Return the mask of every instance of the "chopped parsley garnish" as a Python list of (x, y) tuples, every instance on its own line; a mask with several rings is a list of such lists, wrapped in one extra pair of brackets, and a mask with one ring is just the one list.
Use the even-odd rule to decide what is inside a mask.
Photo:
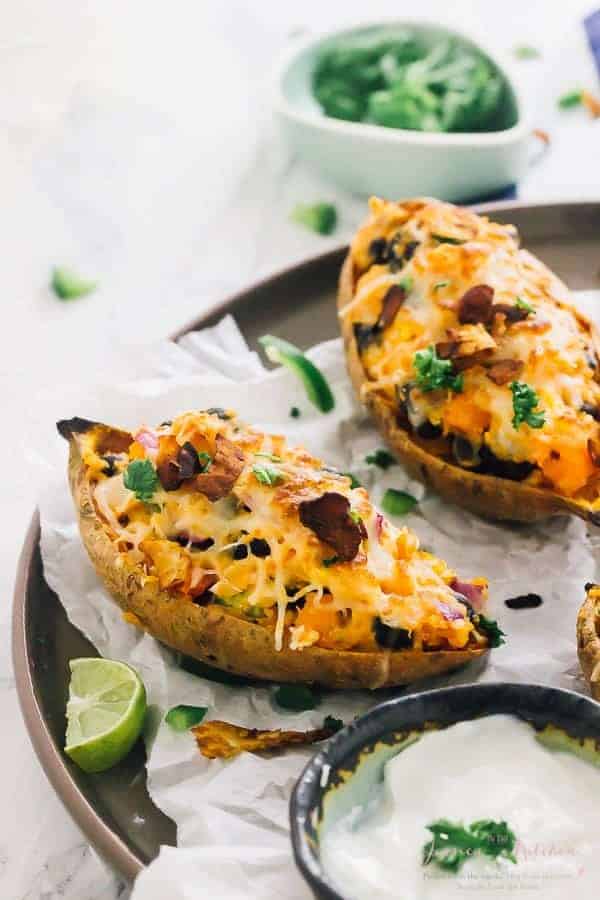
[(440, 243), (446, 243), (454, 245), (460, 245), (466, 243), (466, 238), (461, 238), (454, 236), (449, 235), (445, 235), (438, 233), (432, 233), (431, 237)]
[(426, 826), (434, 837), (423, 846), (422, 863), (424, 867), (433, 862), (443, 870), (455, 873), (459, 871), (468, 858), (478, 853), (493, 859), (504, 858), (516, 864), (514, 852), (516, 845), (516, 836), (506, 822), (487, 819), (479, 820), (466, 827), (459, 823), (454, 823), (444, 818)]
[(583, 99), (583, 91), (580, 89), (576, 89), (563, 94), (558, 101), (558, 106), (562, 109), (567, 109), (572, 108), (581, 104)]
[(447, 287), (451, 284), (451, 280), (443, 280), (434, 284), (433, 289), (436, 290)]
[(317, 707), (321, 701), (321, 698), (317, 691), (307, 685), (301, 684), (281, 684), (274, 692), (274, 698), (276, 703), (282, 708), (298, 712), (313, 709)]
[(159, 486), (159, 481), (157, 473), (151, 461), (147, 459), (131, 461), (124, 472), (123, 481), (125, 488), (134, 492), (137, 499), (145, 503), (150, 503), (155, 492)]
[(51, 287), (57, 297), (62, 300), (76, 299), (89, 294), (97, 288), (97, 282), (82, 278), (73, 271), (63, 267), (55, 267), (52, 272)]
[(331, 411), (335, 405), (335, 400), (330, 387), (323, 373), (303, 354), (299, 348), (287, 341), (271, 335), (263, 335), (258, 341), (264, 348), (266, 354), (270, 361), (287, 367), (297, 375), (302, 381), (309, 399), (317, 409), (325, 413)]
[(351, 483), (351, 489), (357, 488), (362, 486), (360, 481), (351, 473), (347, 472), (341, 474), (350, 479)]
[(536, 47), (529, 45), (519, 45), (513, 48), (513, 53), (516, 58), (522, 60), (528, 60), (541, 57), (541, 52)]
[(292, 406), (290, 410), (290, 416), (293, 418), (299, 418), (301, 414), (301, 412), (299, 408), (295, 406)]
[(324, 567), (328, 568), (336, 564), (340, 561), (338, 555), (333, 556), (328, 558), (322, 559), (322, 563)]
[(320, 202), (313, 205), (299, 204), (293, 210), (291, 216), (292, 221), (303, 225), (307, 228), (321, 235), (329, 235), (334, 231), (337, 223), (337, 212), (336, 207), (332, 204), (324, 202)]
[(381, 507), (387, 514), (392, 515), (399, 516), (407, 514), (414, 508), (417, 503), (416, 498), (408, 493), (400, 490), (392, 489), (387, 489), (384, 494), (381, 503)]
[(355, 510), (350, 509), (352, 510), (349, 511), (349, 515), (352, 520), (355, 524), (359, 524), (363, 521), (361, 515)]
[(344, 723), (341, 719), (328, 715), (324, 718), (323, 727), (330, 730), (335, 733), (340, 730), (344, 727)]
[(535, 314), (535, 309), (530, 303), (519, 296), (516, 297), (515, 305), (519, 308), (524, 310), (530, 314)]
[(283, 461), (281, 457), (277, 455), (264, 452), (256, 452), (254, 455), (258, 457), (262, 457), (268, 459), (273, 462), (277, 463), (281, 463)]
[(281, 482), (284, 478), (283, 473), (272, 467), (264, 465), (255, 465), (252, 470), (257, 480), (262, 484), (273, 486)]
[(496, 648), (506, 643), (505, 638), (505, 634), (500, 628), (497, 622), (480, 613), (472, 618), (476, 628), (487, 637), (490, 648)]
[(178, 732), (184, 732), (199, 724), (203, 719), (207, 711), (207, 707), (197, 707), (189, 705), (181, 704), (170, 709), (165, 716), (165, 720), (172, 729)]
[(451, 360), (440, 359), (433, 344), (432, 345), (425, 349), (416, 352), (413, 361), (413, 366), (416, 373), (416, 384), (425, 392), (446, 388), (459, 393), (463, 390), (463, 374), (454, 374)]
[(385, 449), (378, 449), (364, 457), (367, 464), (374, 465), (386, 471), (389, 467), (397, 464), (395, 457)]
[(198, 460), (200, 467), (201, 472), (206, 472), (210, 466), (212, 462), (212, 458), (207, 452), (201, 451), (197, 453)]
[(398, 286), (404, 290), (407, 295), (412, 291), (414, 285), (413, 278), (408, 275), (401, 278), (398, 282)]
[(524, 423), (535, 429), (541, 428), (545, 423), (545, 416), (544, 411), (536, 408), (539, 402), (537, 394), (533, 388), (524, 382), (514, 381), (509, 385), (512, 392), (513, 411), (514, 413), (512, 421), (513, 427), (517, 430), (523, 422)]

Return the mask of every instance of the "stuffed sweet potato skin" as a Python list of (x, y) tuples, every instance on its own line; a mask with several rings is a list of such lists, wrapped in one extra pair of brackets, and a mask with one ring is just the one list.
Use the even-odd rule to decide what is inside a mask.
[(590, 685), (592, 696), (600, 702), (600, 586), (595, 584), (587, 584), (586, 589), (586, 598), (579, 612), (577, 622), (577, 636), (579, 661), (584, 674)]
[[(398, 424), (396, 413), (387, 399), (376, 390), (367, 390), (368, 380), (361, 360), (350, 317), (341, 317), (341, 327), (348, 371), (359, 401), (369, 410), (385, 438), (399, 459), (412, 476), (429, 486), (448, 502), (490, 519), (524, 522), (532, 522), (563, 514), (573, 514), (600, 525), (600, 515), (575, 499), (521, 482), (474, 472), (453, 464), (429, 452), (424, 441), (418, 441), (404, 428)], [(341, 310), (353, 299), (356, 277), (350, 252), (346, 257), (340, 272), (337, 309)]]
[(316, 647), (306, 647), (302, 651), (292, 650), (285, 644), (279, 652), (275, 649), (272, 630), (237, 618), (218, 605), (198, 606), (186, 599), (159, 588), (157, 580), (126, 564), (107, 534), (93, 502), (91, 482), (82, 459), (77, 433), (63, 433), (69, 440), (69, 480), (83, 542), (97, 573), (115, 600), (133, 622), (170, 648), (220, 669), (251, 678), (272, 681), (317, 683), (327, 687), (350, 689), (376, 688), (407, 684), (419, 679), (454, 670), (482, 656), (488, 650), (475, 648), (459, 650), (422, 651), (412, 650), (369, 652), (337, 651)]

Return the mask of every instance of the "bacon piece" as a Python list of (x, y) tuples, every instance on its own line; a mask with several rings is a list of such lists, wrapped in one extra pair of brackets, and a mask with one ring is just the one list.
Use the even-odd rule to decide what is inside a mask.
[(216, 438), (216, 450), (215, 455), (207, 471), (197, 475), (193, 483), (196, 490), (204, 495), (211, 501), (215, 501), (229, 495), (244, 466), (245, 456), (238, 446), (219, 433)]
[(207, 573), (199, 569), (192, 569), (189, 592), (192, 597), (200, 596), (210, 589), (220, 579), (216, 573), (212, 572)]
[(406, 289), (401, 285), (391, 285), (383, 299), (382, 309), (377, 324), (378, 329), (384, 329), (392, 324), (407, 295)]
[(462, 324), (475, 324), (480, 323), (487, 324), (491, 321), (493, 316), (492, 309), (493, 304), (494, 290), (491, 286), (484, 284), (478, 284), (466, 291), (459, 302), (458, 316), (459, 320)]
[(357, 555), (364, 531), (364, 526), (354, 521), (349, 514), (351, 506), (349, 500), (344, 496), (335, 492), (327, 492), (315, 499), (301, 502), (299, 506), (300, 519), (303, 524), (314, 532), (321, 540), (329, 545), (334, 549), (339, 560), (345, 562), (353, 560)]
[(293, 731), (249, 729), (219, 720), (213, 720), (192, 728), (200, 753), (210, 759), (230, 759), (244, 752), (270, 751), (294, 745), (308, 745), (327, 739), (335, 732), (335, 728), (324, 727), (303, 732)]
[(156, 463), (157, 473), (162, 486), (165, 491), (173, 491), (179, 488), (182, 482), (180, 471), (177, 459), (179, 451), (179, 445), (176, 439), (173, 435), (163, 435), (159, 437), (158, 448), (158, 453), (156, 459)]
[(502, 385), (516, 379), (522, 371), (524, 365), (522, 361), (513, 359), (503, 359), (497, 361), (490, 367), (486, 373), (488, 378), (498, 385)]

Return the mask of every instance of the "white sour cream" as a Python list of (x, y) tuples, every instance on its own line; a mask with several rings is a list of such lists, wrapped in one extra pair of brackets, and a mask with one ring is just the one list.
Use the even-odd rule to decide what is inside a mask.
[[(383, 789), (368, 808), (356, 808), (323, 835), (320, 859), (332, 880), (348, 900), (389, 900), (451, 900), (455, 898), (517, 898), (524, 893), (537, 900), (596, 900), (600, 895), (600, 770), (570, 753), (549, 750), (536, 740), (532, 728), (513, 716), (493, 715), (476, 721), (460, 723), (440, 732), (431, 732), (393, 758), (386, 766)], [(425, 826), (443, 818), (468, 825), (479, 819), (505, 820), (517, 837), (516, 864), (502, 858), (496, 861), (476, 853), (457, 874), (444, 873), (437, 865), (421, 866), (422, 847), (431, 837)]]

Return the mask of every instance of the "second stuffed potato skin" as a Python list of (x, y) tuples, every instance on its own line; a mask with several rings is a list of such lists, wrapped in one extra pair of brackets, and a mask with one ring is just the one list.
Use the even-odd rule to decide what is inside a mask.
[[(410, 473), (432, 487), (447, 500), (493, 520), (537, 521), (564, 512), (600, 523), (600, 385), (597, 380), (599, 339), (595, 327), (568, 303), (568, 290), (543, 264), (519, 248), (515, 230), (449, 204), (427, 199), (395, 204), (371, 200), (371, 216), (357, 234), (339, 275), (338, 308), (349, 372), (359, 399), (371, 412), (387, 440)], [(449, 370), (442, 389), (430, 382), (423, 391), (419, 386), (415, 355), (429, 352)], [(537, 405), (528, 419), (517, 421), (511, 389), (535, 387)], [(558, 326), (566, 331), (562, 355), (552, 342)], [(475, 457), (459, 464), (456, 453), (457, 443)], [(407, 396), (413, 405), (407, 418)]]

